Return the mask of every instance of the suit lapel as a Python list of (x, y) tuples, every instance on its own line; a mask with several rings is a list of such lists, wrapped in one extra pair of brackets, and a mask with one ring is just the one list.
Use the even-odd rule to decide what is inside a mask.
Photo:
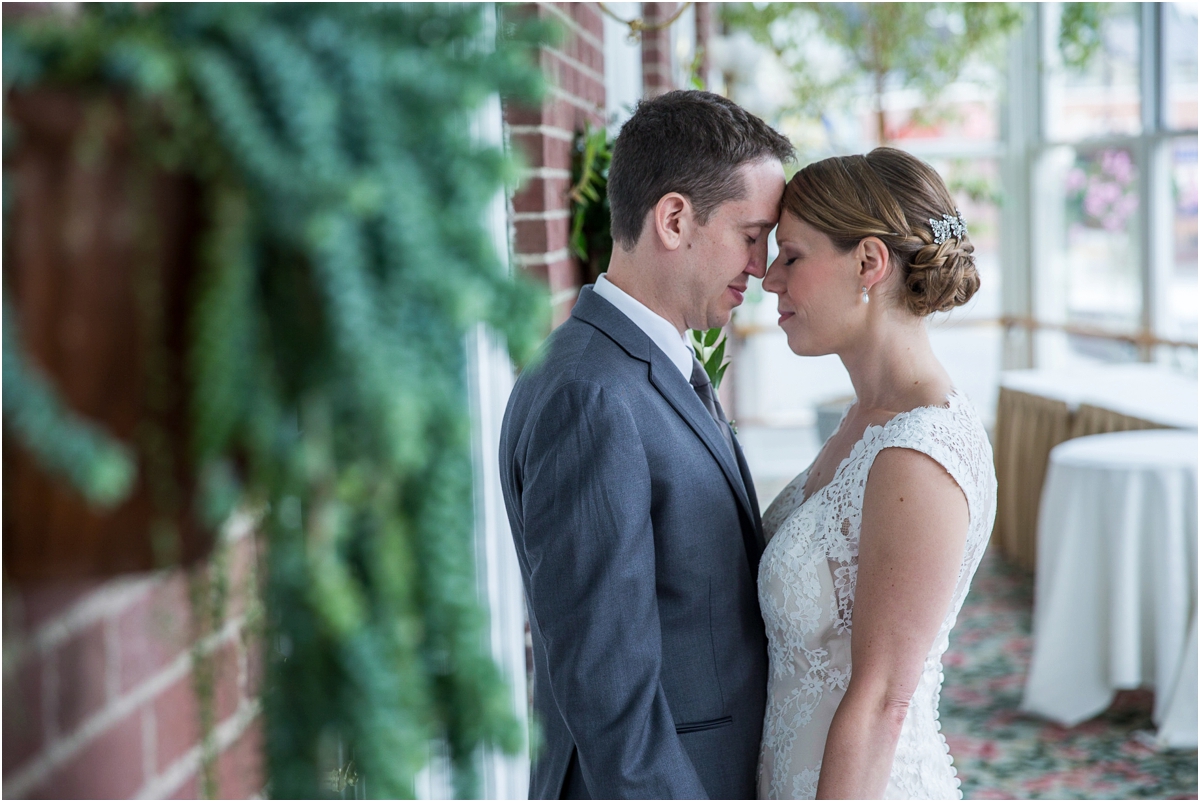
[(751, 475), (740, 443), (734, 434), (734, 441), (737, 454), (737, 462), (750, 502), (755, 540), (755, 557), (751, 561), (755, 576), (757, 576), (757, 562), (765, 549), (765, 536), (763, 531), (759, 505)]
[[(718, 428), (694, 390), (675, 365), (652, 341), (649, 336), (620, 311), (595, 293), (589, 285), (581, 290), (572, 315), (602, 331), (632, 357), (649, 363), (651, 383), (685, 421), (712, 454), (732, 487), (758, 541), (762, 540), (760, 520), (756, 504), (752, 504), (748, 482), (742, 479), (749, 476), (739, 446), (734, 447), (738, 453), (735, 461)], [(757, 560), (752, 558), (752, 565), (757, 566)]]
[(756, 519), (740, 471), (716, 424), (691, 386), (683, 377), (674, 364), (659, 349), (654, 348), (651, 353), (650, 381), (697, 435), (717, 461), (751, 522)]

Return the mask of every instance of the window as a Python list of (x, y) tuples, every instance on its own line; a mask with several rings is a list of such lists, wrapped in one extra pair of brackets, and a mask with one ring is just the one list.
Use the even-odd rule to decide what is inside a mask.
[[(1034, 321), (1031, 348), (1007, 366), (1055, 367), (1078, 362), (1160, 360), (1194, 372), (1197, 317), (1196, 183), (1197, 179), (1196, 119), (1197, 21), (1195, 4), (1101, 4), (1095, 54), (1083, 67), (1065, 63), (1059, 37), (1070, 22), (1066, 4), (1038, 5), (1031, 21), (1038, 58), (1020, 59), (1012, 80), (1036, 87), (1038, 113), (1030, 116), (1010, 107), (1010, 115), (1021, 122), (1010, 131), (1011, 158), (1028, 166), (1009, 175), (1026, 177), (1028, 188), (1026, 297), (1009, 296), (1007, 310), (1012, 318)], [(1029, 102), (1018, 90), (1009, 102)], [(1008, 187), (1019, 198), (1024, 188)], [(1022, 265), (1009, 265), (1010, 275)]]

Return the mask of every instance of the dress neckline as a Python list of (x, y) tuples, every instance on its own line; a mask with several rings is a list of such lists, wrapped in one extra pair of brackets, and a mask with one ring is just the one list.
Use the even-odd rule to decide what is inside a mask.
[[(846, 457), (841, 460), (830, 480), (817, 490), (802, 499), (795, 509), (798, 510), (837, 482), (843, 471), (854, 458), (861, 453), (873, 431), (881, 433), (893, 425), (896, 420), (921, 411), (934, 409), (947, 411), (955, 409), (961, 398), (961, 392), (952, 385), (947, 395), (945, 405), (929, 404), (898, 412), (882, 424), (868, 424), (859, 438), (852, 446)], [(803, 474), (804, 478), (800, 490), (803, 497), (809, 473), (813, 465), (820, 456), (820, 451)], [(835, 433), (839, 430), (845, 416), (844, 414)]]

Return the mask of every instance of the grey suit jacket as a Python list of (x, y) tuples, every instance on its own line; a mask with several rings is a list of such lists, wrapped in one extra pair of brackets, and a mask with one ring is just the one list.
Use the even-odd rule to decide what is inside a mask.
[(534, 706), (543, 734), (531, 776), (530, 798), (753, 798), (767, 683), (766, 639), (757, 601), (756, 572), (764, 545), (757, 503), (740, 446), (734, 455), (688, 381), (641, 329), (604, 299), (585, 286), (571, 317), (551, 335), (536, 361), (516, 382), (504, 419), (499, 453), (503, 492), (525, 585), (534, 654)]

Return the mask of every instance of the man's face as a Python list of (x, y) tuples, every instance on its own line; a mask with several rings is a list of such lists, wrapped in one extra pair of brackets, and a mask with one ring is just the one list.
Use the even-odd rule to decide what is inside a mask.
[(729, 322), (733, 309), (742, 303), (750, 275), (763, 278), (766, 268), (768, 235), (777, 222), (785, 183), (782, 164), (774, 158), (744, 164), (739, 171), (746, 190), (742, 199), (729, 201), (719, 206), (710, 216), (707, 224), (693, 228), (693, 235), (685, 245), (687, 253), (685, 324), (687, 328), (704, 329), (724, 326)]

